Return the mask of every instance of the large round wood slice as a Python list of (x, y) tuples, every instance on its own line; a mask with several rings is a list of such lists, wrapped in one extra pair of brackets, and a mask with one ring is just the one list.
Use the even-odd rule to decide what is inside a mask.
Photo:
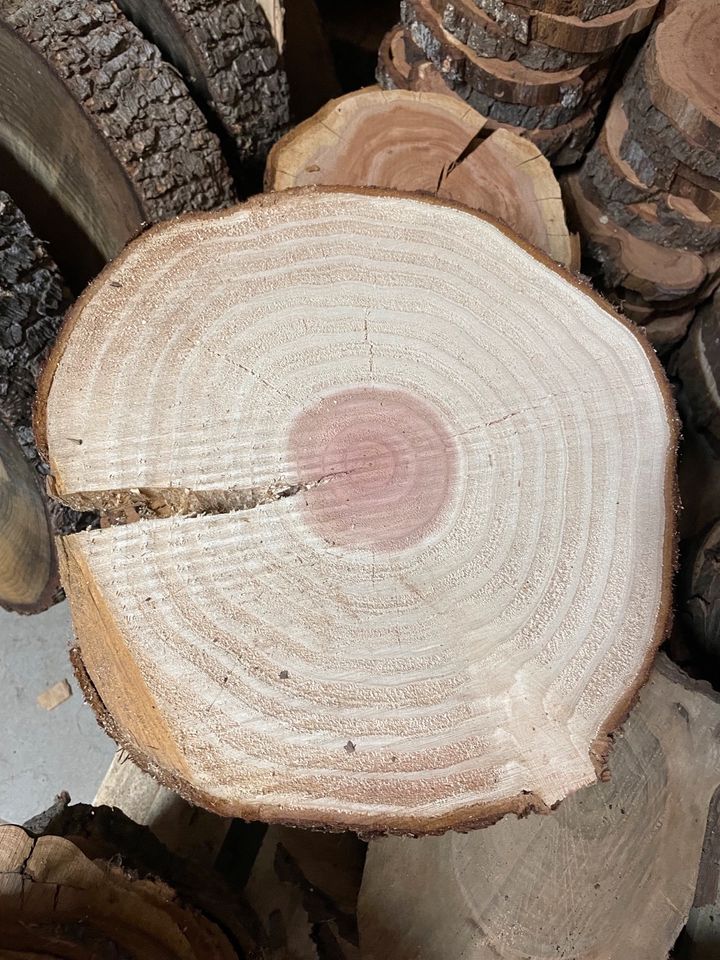
[(605, 287), (624, 287), (637, 292), (650, 301), (679, 301), (692, 296), (700, 297), (700, 292), (708, 281), (708, 269), (701, 256), (689, 251), (675, 250), (637, 238), (602, 212), (584, 192), (577, 174), (570, 174), (562, 179), (564, 195), (575, 228), (579, 229), (583, 246), (601, 268)]
[[(467, 102), (447, 84), (445, 79), (411, 42), (400, 24), (387, 34), (380, 48), (377, 73), (378, 84), (385, 89), (404, 89), (448, 95), (462, 102)], [(594, 134), (596, 112), (593, 106), (568, 123), (552, 128), (530, 128), (499, 122), (488, 117), (488, 127), (505, 128), (531, 140), (546, 157), (553, 160), (553, 166), (573, 165), (581, 159)], [(488, 99), (486, 105), (491, 113), (503, 112), (504, 106)], [(408, 57), (408, 49), (416, 51), (419, 61)]]
[(93, 960), (100, 957), (119, 957), (128, 960), (237, 960), (238, 956), (223, 932), (199, 913), (177, 899), (174, 891), (159, 881), (135, 878), (120, 867), (89, 859), (69, 840), (55, 836), (33, 837), (21, 827), (0, 824), (0, 938), (3, 956), (25, 958), (71, 958), (75, 960)]
[(692, 905), (710, 802), (720, 782), (720, 751), (715, 733), (720, 722), (720, 702), (709, 686), (691, 681), (662, 656), (611, 754), (609, 782), (594, 785), (568, 799), (548, 818), (533, 817), (517, 822), (509, 818), (486, 830), (414, 841), (400, 838), (375, 839), (369, 846), (359, 904), (360, 945), (366, 960), (466, 960), (545, 960), (552, 956), (584, 960), (657, 960), (668, 955)]
[(6, 0), (0, 12), (0, 144), (50, 194), (68, 216), (78, 224), (105, 258), (113, 258), (146, 221), (154, 222), (187, 210), (210, 209), (232, 199), (232, 183), (218, 143), (178, 75), (109, 0)]
[(717, 295), (714, 300), (699, 310), (690, 334), (679, 355), (677, 372), (680, 380), (683, 399), (694, 429), (703, 435), (714, 451), (720, 458), (720, 393), (718, 389), (720, 378), (720, 306)]
[(577, 16), (566, 16), (558, 15), (548, 9), (545, 0), (531, 0), (527, 3), (504, 2), (500, 0), (473, 0), (477, 5), (505, 28), (510, 35), (523, 44), (532, 41), (579, 53), (592, 53), (611, 50), (628, 37), (642, 30), (652, 22), (659, 0), (636, 0), (619, 8), (609, 9), (590, 19), (585, 20)]
[[(594, 65), (556, 72), (529, 69), (517, 61), (507, 61), (479, 56), (465, 44), (461, 43), (444, 30), (440, 16), (433, 8), (431, 0), (401, 0), (401, 18), (412, 40), (453, 86), (465, 86), (476, 95), (501, 101), (505, 109), (515, 109), (517, 116), (512, 122), (526, 126), (552, 126), (569, 121), (578, 113), (604, 76), (604, 72)], [(527, 107), (536, 108), (537, 122), (524, 122), (520, 119), (528, 114)], [(548, 116), (552, 116), (554, 122), (548, 122)]]
[(502, 129), (479, 139), (487, 120), (459, 100), (441, 94), (388, 91), (373, 86), (332, 101), (276, 144), (268, 159), (265, 181), (267, 191), (314, 184), (380, 187), (433, 194), (485, 212), (505, 222), (522, 237), (565, 266), (579, 268), (578, 250), (566, 227), (560, 187), (547, 160), (532, 143)]
[(266, 17), (255, 0), (117, 0), (118, 5), (143, 33), (181, 73), (190, 90), (220, 135), (232, 168), (241, 181), (253, 167), (262, 166), (272, 145), (289, 123), (288, 89), (277, 46)]
[(139, 763), (215, 812), (265, 820), (417, 833), (486, 823), (509, 811), (544, 810), (603, 771), (608, 738), (643, 680), (667, 625), (673, 548), (675, 418), (661, 369), (650, 348), (595, 295), (479, 214), (419, 197), (310, 188), (267, 195), (230, 212), (172, 222), (145, 234), (106, 270), (74, 309), (47, 369), (37, 421), (47, 443), (56, 493), (64, 502), (96, 508), (110, 527), (61, 539), (65, 586), (70, 596), (82, 682), (103, 723)]
[(679, 4), (675, 10), (660, 22), (648, 45), (644, 61), (644, 72), (649, 94), (655, 107), (667, 117), (692, 140), (711, 150), (720, 151), (720, 101), (718, 97), (718, 67), (717, 54), (720, 43), (720, 21), (716, 0), (693, 0)]

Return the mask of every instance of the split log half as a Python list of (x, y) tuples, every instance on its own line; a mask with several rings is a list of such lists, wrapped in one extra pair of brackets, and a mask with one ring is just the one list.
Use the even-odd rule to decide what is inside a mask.
[(77, 639), (75, 658), (82, 684), (106, 728), (142, 766), (220, 814), (368, 831), (432, 832), (490, 822), (509, 811), (544, 810), (603, 771), (608, 738), (643, 679), (667, 625), (673, 546), (675, 417), (662, 371), (651, 349), (590, 291), (520, 245), (484, 216), (435, 200), (365, 191), (309, 188), (266, 195), (234, 211), (164, 224), (130, 245), (77, 304), (46, 370), (37, 426), (46, 439), (56, 494), (68, 504), (93, 506), (107, 521), (136, 520), (60, 540)]
[(107, 260), (115, 256), (146, 221), (154, 222), (188, 210), (210, 209), (232, 199), (232, 183), (217, 141), (176, 73), (109, 0), (5, 0), (0, 17), (0, 144), (57, 202)]
[[(538, 126), (551, 107), (556, 120), (545, 125), (551, 126), (566, 122), (576, 116), (607, 73), (595, 65), (554, 72), (527, 69), (522, 63), (479, 56), (465, 44), (461, 43), (445, 31), (440, 17), (433, 8), (431, 0), (401, 0), (401, 19), (411, 39), (453, 86), (465, 86), (476, 95), (501, 101), (506, 108), (514, 107), (518, 114), (517, 124), (527, 126)], [(527, 113), (527, 107), (534, 108), (538, 115), (538, 122), (521, 122), (519, 118)]]
[(215, 132), (219, 134), (224, 151), (241, 190), (251, 176), (261, 170), (270, 147), (285, 130), (289, 121), (289, 105), (287, 81), (276, 43), (265, 15), (255, 0), (117, 0), (119, 7), (141, 31), (179, 71)]
[(442, 19), (443, 28), (456, 39), (467, 46), (479, 56), (504, 60), (516, 60), (531, 69), (553, 71), (572, 69), (598, 60), (605, 52), (576, 53), (531, 40), (524, 44), (510, 36), (505, 25), (495, 20), (470, 0), (431, 0), (432, 7)]
[(720, 304), (717, 297), (699, 310), (690, 334), (679, 355), (677, 372), (680, 382), (683, 401), (694, 429), (704, 437), (716, 454), (720, 458), (720, 394), (718, 390), (720, 378)]
[(691, 681), (662, 656), (611, 754), (611, 779), (570, 796), (549, 818), (532, 817), (517, 823), (509, 818), (488, 830), (416, 841), (392, 837), (370, 842), (359, 905), (360, 943), (366, 960), (440, 960), (516, 958), (540, 960), (554, 955), (578, 960), (656, 960), (667, 955), (683, 925), (692, 902), (710, 801), (720, 781), (720, 751), (715, 733), (720, 721), (720, 702), (709, 686)]
[(688, 298), (701, 299), (703, 290), (709, 281), (707, 264), (699, 254), (688, 251), (678, 251), (640, 239), (613, 221), (597, 207), (585, 193), (577, 174), (568, 174), (561, 181), (572, 225), (579, 230), (584, 249), (599, 265), (602, 272), (603, 285), (610, 288), (625, 287), (642, 295), (648, 301), (682, 301)]
[(579, 53), (610, 51), (628, 37), (646, 28), (652, 22), (659, 0), (634, 0), (629, 4), (587, 20), (574, 16), (559, 16), (546, 9), (545, 0), (541, 3), (536, 0), (530, 4), (505, 3), (501, 0), (473, 0), (478, 6), (505, 27), (506, 31), (522, 44), (533, 41)]
[[(377, 78), (379, 85), (385, 89), (404, 89), (448, 95), (462, 102), (467, 102), (447, 84), (445, 79), (412, 43), (407, 36), (403, 27), (399, 25), (387, 34), (379, 51)], [(530, 140), (547, 157), (552, 160), (554, 166), (573, 165), (581, 159), (594, 134), (596, 118), (595, 108), (591, 107), (566, 124), (550, 128), (526, 128), (488, 118), (488, 129), (493, 128), (507, 129)], [(502, 104), (487, 100), (491, 113), (502, 114), (506, 112)], [(408, 49), (413, 54), (408, 58)]]
[(439, 94), (384, 90), (374, 87), (352, 93), (330, 103), (276, 144), (268, 159), (265, 181), (266, 191), (313, 185), (369, 186), (426, 193), (459, 202), (500, 219), (530, 243), (570, 269), (579, 269), (578, 250), (567, 229), (560, 188), (548, 161), (530, 141), (500, 129), (481, 139), (486, 120), (460, 100)]
[(692, 140), (710, 150), (720, 152), (720, 104), (718, 96), (718, 70), (717, 59), (720, 42), (720, 22), (716, 0), (694, 0), (679, 4), (675, 10), (660, 22), (647, 45), (644, 62), (644, 71), (648, 92), (655, 107), (667, 117)]
[(87, 959), (110, 956), (131, 960), (235, 960), (239, 957), (221, 930), (189, 906), (178, 901), (173, 890), (159, 881), (137, 878), (110, 864), (90, 860), (69, 840), (54, 836), (34, 838), (19, 826), (0, 825), (0, 935), (4, 956)]

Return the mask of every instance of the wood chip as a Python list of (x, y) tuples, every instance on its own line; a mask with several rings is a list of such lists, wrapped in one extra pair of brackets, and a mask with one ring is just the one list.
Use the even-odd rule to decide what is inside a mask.
[(37, 704), (46, 710), (51, 711), (67, 700), (72, 696), (72, 690), (66, 678), (49, 687), (37, 697)]

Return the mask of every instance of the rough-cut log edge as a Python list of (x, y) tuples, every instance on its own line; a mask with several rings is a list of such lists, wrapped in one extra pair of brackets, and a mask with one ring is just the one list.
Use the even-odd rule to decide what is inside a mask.
[[(659, 648), (669, 634), (672, 624), (672, 585), (677, 556), (677, 529), (676, 518), (679, 502), (675, 469), (680, 426), (670, 386), (653, 348), (635, 325), (618, 313), (580, 277), (573, 275), (514, 235), (507, 227), (491, 218), (457, 204), (435, 198), (418, 199), (415, 194), (391, 193), (381, 190), (338, 187), (304, 187), (278, 193), (260, 194), (247, 201), (245, 206), (257, 210), (274, 205), (291, 196), (332, 193), (375, 197), (394, 196), (463, 212), (493, 225), (548, 269), (561, 276), (634, 336), (644, 351), (664, 403), (669, 433), (664, 485), (665, 517), (661, 596), (653, 639), (637, 675), (628, 685), (626, 694), (612, 708), (589, 747), (589, 755), (598, 779), (609, 777), (608, 759), (613, 735), (624, 722), (649, 676)], [(365, 837), (387, 834), (406, 835), (438, 835), (450, 830), (463, 832), (491, 825), (510, 813), (521, 817), (533, 812), (549, 813), (552, 808), (533, 792), (523, 792), (504, 801), (474, 804), (439, 818), (397, 817), (391, 827), (371, 818), (358, 820), (350, 816), (336, 817), (333, 823), (318, 820), (316, 811), (299, 809), (288, 817), (271, 805), (230, 803), (213, 798), (176, 774), (160, 768), (119, 729), (106, 707), (84, 665), (80, 640), (69, 653), (77, 679), (100, 725), (119, 745), (136, 765), (190, 802), (220, 815), (334, 832), (350, 829)], [(47, 403), (54, 376), (83, 307), (105, 283), (109, 274), (120, 265), (134, 248), (133, 243), (87, 289), (68, 314), (39, 382), (34, 421), (37, 443), (46, 457), (48, 448), (46, 425)], [(233, 215), (235, 210), (185, 215), (181, 220), (215, 219)], [(156, 235), (173, 226), (160, 223), (147, 232)], [(61, 540), (59, 546), (62, 568), (64, 551)]]

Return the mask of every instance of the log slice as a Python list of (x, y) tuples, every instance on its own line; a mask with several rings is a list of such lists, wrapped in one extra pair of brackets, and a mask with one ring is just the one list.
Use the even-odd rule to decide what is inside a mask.
[(662, 371), (651, 349), (594, 294), (477, 213), (417, 197), (335, 189), (273, 193), (229, 212), (175, 221), (146, 233), (109, 267), (74, 309), (46, 371), (37, 422), (47, 444), (56, 493), (65, 503), (92, 505), (110, 526), (60, 540), (77, 640), (74, 661), (100, 720), (137, 761), (195, 801), (222, 814), (374, 832), (428, 833), (491, 822), (508, 811), (544, 810), (603, 771), (608, 739), (644, 678), (667, 625), (673, 550), (675, 417)]
[(388, 91), (376, 87), (358, 91), (333, 101), (277, 143), (268, 158), (265, 180), (266, 191), (313, 185), (369, 186), (422, 192), (452, 200), (493, 215), (559, 263), (577, 269), (576, 248), (566, 227), (560, 188), (548, 162), (532, 143), (502, 129), (481, 137), (486, 120), (461, 101), (441, 94)]
[(232, 199), (232, 183), (217, 141), (175, 72), (109, 0), (5, 0), (0, 17), (0, 144), (55, 198), (67, 215), (80, 225), (106, 260), (114, 257), (145, 222), (154, 222), (187, 210), (210, 209)]
[(717, 296), (699, 310), (688, 338), (679, 354), (677, 371), (681, 386), (682, 396), (694, 429), (704, 436), (716, 455), (720, 458), (720, 394), (718, 390), (718, 381), (720, 377), (720, 314)]

